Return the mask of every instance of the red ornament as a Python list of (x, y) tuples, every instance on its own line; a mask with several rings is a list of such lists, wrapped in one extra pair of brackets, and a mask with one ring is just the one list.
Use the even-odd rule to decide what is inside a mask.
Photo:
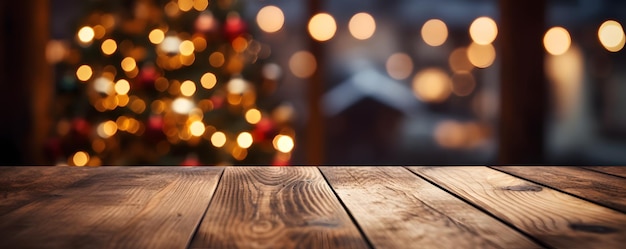
[(274, 133), (274, 126), (271, 120), (268, 118), (263, 117), (256, 125), (254, 129), (252, 131), (253, 140), (256, 141), (263, 141), (269, 138), (273, 138)]
[(214, 95), (210, 97), (210, 100), (213, 104), (213, 108), (216, 109), (220, 109), (223, 105), (224, 101), (224, 97), (220, 95)]
[(180, 166), (197, 166), (201, 165), (201, 164), (198, 159), (196, 155), (190, 154), (192, 155), (188, 155), (181, 163)]
[(224, 31), (226, 38), (227, 38), (231, 41), (245, 33), (247, 29), (247, 26), (245, 22), (240, 18), (239, 14), (235, 13), (236, 12), (232, 12), (228, 14), (228, 15), (224, 25)]
[(146, 128), (145, 136), (151, 141), (155, 143), (164, 139), (165, 137), (165, 133), (164, 135), (163, 130), (164, 122), (162, 116), (158, 115), (154, 115), (149, 118), (147, 123)]
[(153, 86), (156, 80), (159, 76), (159, 73), (158, 73), (156, 68), (152, 65), (146, 65), (141, 68), (141, 69), (138, 76), (138, 88), (145, 89), (147, 89)]

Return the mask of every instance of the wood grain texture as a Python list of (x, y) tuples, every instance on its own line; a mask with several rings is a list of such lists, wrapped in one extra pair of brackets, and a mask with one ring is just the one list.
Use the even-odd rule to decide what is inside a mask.
[[(30, 203), (0, 217), (0, 248), (182, 248), (186, 247), (209, 202), (223, 168), (140, 167), (103, 167), (94, 169), (103, 172), (73, 183), (67, 187), (53, 192), (49, 195)], [(73, 171), (58, 171), (58, 178)]]
[(367, 244), (321, 175), (316, 167), (230, 167), (225, 170), (219, 187), (191, 244), (191, 248), (367, 248)]
[(626, 178), (624, 178), (597, 172), (575, 167), (560, 167), (538, 166), (534, 167), (524, 166), (507, 166), (505, 167), (494, 167), (494, 168), (525, 179), (558, 189), (564, 192), (572, 194), (614, 209), (626, 212)]
[(595, 166), (591, 167), (583, 167), (589, 170), (600, 172), (617, 176), (621, 177), (626, 178), (626, 166)]
[(626, 243), (626, 215), (617, 211), (547, 188), (532, 183), (486, 167), (409, 167), (411, 170), (489, 212), (551, 246), (557, 248), (622, 248)]
[[(102, 170), (91, 170), (91, 168), (65, 167), (45, 167), (22, 166), (18, 167), (0, 167), (0, 216), (38, 199), (46, 196), (52, 191), (64, 188), (90, 175), (98, 174)], [(67, 174), (68, 170), (72, 173)]]
[(506, 225), (422, 179), (402, 167), (320, 167), (323, 174), (348, 209), (371, 242), (377, 248), (537, 248), (541, 247)]

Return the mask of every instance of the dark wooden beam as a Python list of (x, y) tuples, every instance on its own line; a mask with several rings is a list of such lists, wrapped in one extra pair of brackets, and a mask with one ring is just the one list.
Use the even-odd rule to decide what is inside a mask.
[[(307, 34), (309, 41), (309, 51), (315, 56), (317, 63), (317, 69), (309, 79), (307, 88), (308, 106), (308, 118), (306, 128), (306, 154), (305, 159), (307, 165), (320, 165), (324, 163), (325, 133), (324, 118), (321, 109), (321, 98), (324, 91), (324, 68), (323, 63), (325, 59), (323, 47), (321, 43), (315, 40)], [(321, 11), (321, 0), (309, 0), (308, 9), (308, 16), (309, 18)], [(304, 24), (308, 26), (308, 19)], [(308, 28), (305, 25), (304, 30)]]

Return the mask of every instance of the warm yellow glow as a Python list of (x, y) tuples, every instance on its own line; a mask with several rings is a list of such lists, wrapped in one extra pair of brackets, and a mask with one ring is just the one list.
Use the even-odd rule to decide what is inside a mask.
[(198, 137), (203, 135), (205, 131), (205, 126), (203, 122), (198, 120), (193, 122), (189, 125), (189, 130), (191, 134), (192, 135)]
[(175, 54), (179, 52), (179, 48), (181, 41), (179, 37), (175, 36), (166, 36), (159, 45), (159, 48), (163, 51), (170, 54)]
[(89, 154), (83, 151), (78, 151), (80, 152), (76, 152), (72, 157), (72, 161), (75, 166), (85, 166), (89, 160), (90, 158)]
[(178, 6), (180, 10), (186, 12), (192, 9), (194, 4), (194, 0), (178, 0)]
[(179, 48), (180, 54), (187, 56), (191, 55), (194, 51), (194, 45), (192, 41), (188, 40), (185, 40), (180, 43)]
[(109, 55), (113, 54), (117, 49), (117, 45), (115, 41), (112, 39), (108, 39), (104, 41), (103, 42), (101, 45), (101, 49), (104, 54)]
[(203, 88), (207, 89), (211, 89), (216, 85), (217, 81), (215, 74), (208, 72), (202, 76), (200, 80), (203, 87)]
[(414, 94), (421, 100), (425, 102), (434, 102), (432, 103), (442, 102), (447, 99), (451, 92), (450, 80), (447, 74), (443, 70), (436, 68), (428, 68), (421, 71), (416, 74), (413, 80), (413, 86)]
[(363, 12), (355, 14), (350, 20), (349, 23), (349, 30), (352, 36), (360, 40), (365, 40), (370, 38), (374, 33), (376, 29), (376, 25), (375, 20), (370, 14)]
[(494, 20), (488, 17), (480, 17), (475, 19), (470, 26), (469, 30), (470, 36), (474, 42), (481, 45), (485, 45), (489, 44), (493, 42), (497, 36), (498, 30), (497, 26)]
[(193, 8), (198, 11), (202, 11), (206, 10), (209, 4), (209, 1), (207, 0), (193, 0)]
[(274, 138), (273, 142), (274, 148), (279, 151), (285, 153), (289, 153), (294, 147), (294, 143), (293, 139), (289, 136), (285, 135), (278, 135)]
[(106, 30), (104, 26), (100, 25), (95, 25), (93, 28), (94, 33), (94, 37), (95, 39), (99, 39), (103, 38), (106, 33)]
[(565, 28), (561, 27), (554, 27), (549, 29), (544, 36), (543, 41), (544, 46), (547, 52), (553, 55), (560, 55), (566, 52), (569, 48), (571, 44), (571, 39), (569, 33)]
[(233, 158), (239, 161), (243, 160), (246, 158), (247, 154), (247, 150), (244, 148), (237, 147), (233, 147), (231, 154)]
[(580, 116), (580, 110), (582, 103), (585, 103), (585, 72), (585, 57), (580, 47), (574, 45), (563, 54), (558, 56), (546, 56), (544, 65), (546, 76), (551, 84), (552, 100), (554, 107), (556, 121), (573, 120), (577, 120)]
[(93, 73), (91, 67), (87, 65), (82, 65), (77, 69), (76, 74), (77, 78), (82, 81), (86, 81), (90, 79)]
[(241, 97), (237, 95), (243, 94), (247, 88), (247, 84), (245, 80), (244, 80), (240, 77), (236, 77), (231, 79), (228, 83), (226, 87), (229, 93), (230, 93), (239, 97)]
[(296, 77), (303, 78), (307, 78), (311, 76), (316, 70), (317, 65), (315, 57), (310, 52), (306, 51), (298, 51), (291, 56), (289, 60), (289, 67), (291, 71)]
[(95, 139), (92, 143), (92, 149), (97, 153), (101, 153), (106, 148), (106, 144), (104, 140), (100, 139)]
[(209, 61), (210, 65), (217, 68), (217, 67), (221, 67), (224, 63), (225, 62), (225, 58), (223, 54), (220, 52), (213, 52), (209, 57)]
[(118, 128), (116, 122), (111, 120), (109, 120), (99, 124), (97, 128), (97, 133), (100, 137), (104, 138), (108, 138), (116, 134)]
[(624, 46), (626, 41), (626, 37), (622, 26), (619, 22), (612, 20), (608, 20), (601, 25), (598, 30), (598, 37), (601, 43), (608, 51), (613, 52), (617, 52), (621, 50)]
[(442, 20), (436, 19), (429, 19), (422, 27), (421, 32), (422, 38), (427, 45), (434, 46), (439, 46), (443, 44), (446, 40), (448, 36), (448, 30), (446, 24)]
[(214, 146), (219, 148), (224, 146), (226, 142), (226, 137), (224, 133), (219, 131), (217, 131), (212, 134), (210, 139), (213, 146)]
[(231, 44), (233, 48), (234, 51), (239, 53), (244, 52), (248, 45), (248, 41), (244, 38), (240, 36), (234, 39)]
[(117, 105), (121, 107), (123, 107), (127, 105), (129, 101), (129, 97), (126, 95), (118, 95), (116, 96), (115, 96), (117, 100), (118, 104)]
[(177, 113), (182, 114), (188, 114), (194, 107), (194, 103), (190, 100), (186, 98), (180, 97), (172, 101), (172, 110)]
[(435, 126), (434, 137), (436, 142), (441, 146), (447, 148), (459, 148), (465, 145), (467, 136), (463, 124), (455, 121), (442, 121)]
[(174, 17), (178, 15), (179, 14), (179, 10), (178, 5), (175, 1), (170, 1), (164, 6), (164, 10), (167, 16), (168, 15), (170, 17)]
[(121, 62), (121, 66), (124, 71), (129, 72), (133, 71), (136, 67), (136, 62), (134, 58), (130, 57), (125, 57)]
[(94, 29), (88, 26), (84, 26), (78, 31), (77, 35), (79, 40), (83, 43), (88, 43), (92, 41), (93, 41), (95, 34)]
[(181, 94), (188, 97), (193, 95), (194, 94), (196, 90), (196, 86), (195, 83), (189, 80), (186, 80), (181, 84), (180, 89)]
[(128, 93), (130, 89), (130, 85), (128, 81), (124, 79), (119, 79), (121, 80), (118, 80), (114, 87), (117, 94), (122, 95), (124, 95)]
[(134, 112), (138, 114), (140, 114), (144, 112), (146, 108), (146, 102), (139, 98), (137, 98), (131, 102), (129, 108)]
[(153, 29), (149, 34), (148, 39), (149, 37), (150, 42), (154, 44), (159, 44), (164, 41), (165, 36), (164, 32), (160, 29)]
[(68, 54), (68, 49), (66, 44), (62, 41), (55, 40), (51, 40), (47, 42), (45, 54), (46, 56), (46, 60), (50, 63), (56, 63), (60, 62), (64, 59), (65, 59)]
[(325, 41), (329, 40), (334, 36), (337, 29), (336, 23), (333, 17), (326, 13), (320, 13), (313, 16), (310, 20), (308, 24), (308, 31), (312, 38), (319, 41)]
[(473, 42), (467, 49), (467, 56), (469, 60), (475, 67), (482, 68), (486, 68), (492, 65), (496, 57), (496, 52), (494, 47), (490, 44), (484, 45), (480, 45)]
[(409, 77), (413, 70), (413, 63), (411, 58), (407, 54), (403, 53), (395, 53), (388, 58), (386, 62), (386, 69), (390, 77), (397, 80), (401, 80), (405, 79)]
[(257, 24), (258, 24), (260, 29), (268, 33), (272, 33), (276, 32), (280, 30), (284, 24), (284, 15), (281, 9), (275, 6), (270, 5), (262, 8), (258, 13), (256, 17)]
[(460, 96), (465, 96), (470, 95), (473, 91), (476, 85), (475, 80), (472, 74), (468, 72), (458, 72), (453, 75), (451, 80), (452, 84), (452, 90), (455, 95)]
[(237, 144), (242, 148), (248, 148), (252, 145), (253, 141), (253, 138), (251, 134), (247, 132), (241, 132), (237, 137)]
[(251, 124), (256, 124), (260, 121), (262, 117), (261, 112), (257, 109), (251, 109), (247, 111), (246, 110), (245, 117), (246, 121)]
[(169, 82), (166, 78), (162, 77), (160, 77), (156, 79), (154, 85), (155, 89), (156, 89), (161, 92), (164, 92), (169, 86)]
[(449, 65), (451, 69), (455, 72), (467, 72), (471, 71), (474, 67), (468, 58), (467, 49), (465, 48), (455, 48), (451, 53), (449, 57)]
[(206, 39), (205, 39), (201, 36), (194, 36), (196, 37), (192, 38), (192, 42), (194, 46), (195, 51), (197, 52), (201, 52), (205, 50), (207, 46), (207, 44)]

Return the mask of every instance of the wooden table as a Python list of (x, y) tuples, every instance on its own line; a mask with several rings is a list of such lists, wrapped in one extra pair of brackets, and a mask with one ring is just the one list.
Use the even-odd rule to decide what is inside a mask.
[(440, 167), (109, 167), (87, 168), (53, 167), (0, 167), (0, 248), (546, 248), (626, 248), (626, 168), (616, 167)]

